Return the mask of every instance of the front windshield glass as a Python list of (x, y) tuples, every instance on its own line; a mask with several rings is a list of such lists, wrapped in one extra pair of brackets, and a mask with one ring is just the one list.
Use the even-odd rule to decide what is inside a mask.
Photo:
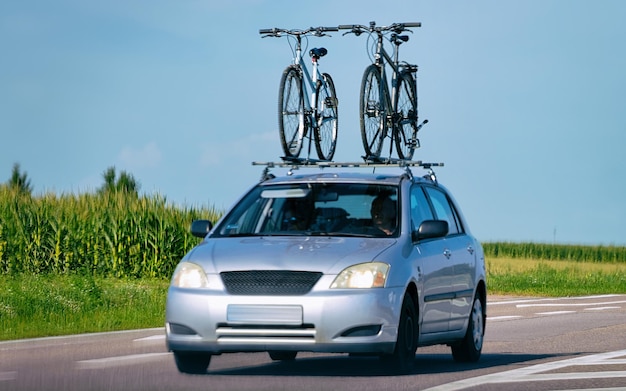
[(256, 187), (236, 206), (215, 231), (214, 236), (259, 236), (282, 235), (326, 235), (387, 237), (398, 235), (398, 219), (397, 186), (344, 183), (340, 184), (306, 183), (303, 184), (263, 186)]

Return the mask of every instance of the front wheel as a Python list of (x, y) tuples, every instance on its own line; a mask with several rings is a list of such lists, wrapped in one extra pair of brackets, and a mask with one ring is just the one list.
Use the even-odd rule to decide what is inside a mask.
[(177, 368), (181, 373), (194, 374), (204, 374), (207, 370), (210, 363), (211, 358), (211, 354), (200, 352), (181, 352), (175, 351), (173, 354)]
[(362, 79), (360, 95), (360, 121), (362, 140), (365, 152), (366, 158), (379, 158), (381, 153), (384, 140), (388, 131), (387, 118), (389, 104), (385, 88), (381, 82), (381, 75), (380, 71), (376, 65), (372, 64), (366, 68)]
[(328, 161), (332, 160), (335, 152), (338, 132), (338, 102), (334, 83), (329, 74), (324, 73), (321, 80), (318, 84), (316, 91), (317, 125), (315, 131), (315, 143), (317, 152), (319, 159)]
[(410, 295), (405, 294), (402, 305), (398, 329), (398, 333), (396, 345), (394, 351), (391, 355), (386, 355), (381, 357), (385, 363), (389, 366), (390, 370), (397, 373), (408, 373), (413, 369), (416, 350), (417, 350), (419, 334), (418, 317), (414, 301)]
[(283, 73), (281, 80), (279, 89), (278, 116), (280, 141), (286, 157), (295, 158), (299, 156), (302, 146), (305, 133), (304, 97), (302, 89), (302, 81), (301, 76), (298, 70), (295, 66), (289, 66)]
[(417, 103), (417, 93), (415, 80), (409, 71), (403, 71), (399, 76), (397, 81), (396, 96), (396, 108), (394, 125), (396, 149), (399, 158), (408, 160), (412, 159), (414, 152), (418, 145), (417, 133), (418, 131), (417, 122), (418, 118)]
[(475, 298), (472, 309), (470, 314), (469, 321), (465, 337), (460, 343), (451, 347), (453, 357), (456, 362), (474, 362), (478, 361), (481, 355), (484, 337), (484, 326), (485, 316), (482, 303), (479, 298)]

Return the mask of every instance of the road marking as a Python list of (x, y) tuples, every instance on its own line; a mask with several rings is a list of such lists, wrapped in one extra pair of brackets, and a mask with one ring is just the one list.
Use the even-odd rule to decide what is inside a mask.
[(15, 380), (17, 376), (17, 372), (15, 371), (12, 371), (8, 372), (0, 372), (0, 381), (6, 381)]
[(134, 339), (133, 342), (140, 342), (156, 340), (163, 340), (165, 339), (165, 335), (152, 335), (154, 336), (150, 336), (142, 338)]
[(553, 301), (556, 299), (549, 298), (546, 298), (542, 299), (528, 299), (510, 300), (496, 301), (492, 302), (488, 302), (487, 306), (500, 305), (508, 305), (512, 304), (529, 303), (534, 303), (540, 301)]
[(512, 319), (516, 319), (521, 318), (524, 316), (512, 315), (510, 316), (501, 316), (487, 317), (487, 321), (498, 321)]
[(597, 311), (615, 309), (619, 309), (622, 307), (616, 306), (608, 306), (604, 307), (599, 307), (589, 308), (585, 308), (585, 311)]
[(545, 303), (523, 304), (517, 304), (516, 306), (517, 308), (540, 307), (587, 307), (603, 305), (610, 305), (621, 304), (626, 303), (626, 300), (622, 300), (618, 301), (612, 301), (592, 303), (559, 303), (561, 302), (553, 303)]
[(6, 341), (0, 341), (0, 350), (4, 350), (7, 345), (9, 349), (13, 349), (18, 345), (23, 345), (37, 343), (37, 346), (47, 346), (41, 343), (50, 343), (63, 340), (75, 340), (78, 338), (87, 338), (111, 335), (117, 335), (130, 334), (132, 333), (154, 331), (152, 332), (161, 331), (165, 333), (163, 326), (158, 328), (140, 329), (125, 330), (108, 332), (103, 332), (79, 334), (68, 335), (47, 337), (32, 338)]
[(77, 365), (79, 369), (97, 369), (106, 368), (151, 362), (160, 361), (163, 357), (171, 355), (171, 353), (148, 353), (146, 354), (138, 354), (122, 356), (118, 356), (96, 359), (77, 361)]
[(623, 391), (624, 389), (624, 387), (612, 387), (610, 388), (596, 388), (580, 389), (576, 389), (560, 390), (563, 391)]
[[(605, 295), (581, 296), (576, 297), (544, 298), (536, 298), (518, 299), (495, 301), (489, 301), (487, 306), (499, 305), (503, 305), (520, 304), (524, 305), (528, 303), (551, 302), (559, 301), (564, 300), (587, 300), (591, 299), (595, 300), (611, 298), (619, 297), (622, 298), (626, 296), (618, 294), (607, 294)], [(551, 305), (559, 305), (557, 302)], [(529, 304), (526, 306), (531, 306), (536, 304)]]
[(576, 311), (554, 311), (550, 312), (541, 312), (535, 314), (537, 315), (558, 315), (567, 314), (576, 313)]
[(626, 356), (626, 350), (610, 352), (539, 364), (522, 368), (490, 374), (462, 380), (430, 388), (424, 391), (454, 391), (472, 387), (478, 387), (482, 385), (489, 384), (540, 381), (568, 380), (575, 379), (626, 378), (626, 371), (571, 372), (551, 373), (545, 373), (568, 367), (596, 365), (607, 365), (622, 364), (626, 363), (626, 359), (616, 359), (614, 358)]

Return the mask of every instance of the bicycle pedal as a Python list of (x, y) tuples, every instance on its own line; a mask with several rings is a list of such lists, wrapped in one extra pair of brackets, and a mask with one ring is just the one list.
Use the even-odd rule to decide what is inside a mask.
[(335, 98), (330, 97), (326, 97), (324, 102), (326, 107), (331, 108), (336, 108), (338, 105), (338, 100)]

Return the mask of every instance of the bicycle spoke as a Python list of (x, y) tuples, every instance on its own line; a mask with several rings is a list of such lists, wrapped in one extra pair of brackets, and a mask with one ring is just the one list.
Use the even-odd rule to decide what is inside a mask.
[(397, 102), (396, 117), (396, 121), (394, 124), (394, 130), (397, 154), (400, 159), (412, 159), (415, 150), (419, 144), (417, 137), (417, 98), (416, 93), (415, 80), (409, 72), (403, 72), (398, 76), (396, 102)]
[(384, 139), (387, 133), (386, 115), (387, 101), (385, 94), (381, 92), (381, 78), (380, 73), (376, 67), (373, 65), (366, 69), (363, 77), (361, 89), (361, 101), (360, 105), (361, 127), (362, 138), (363, 144), (367, 158), (379, 158), (381, 152)]
[(290, 67), (284, 72), (279, 93), (279, 130), (281, 142), (285, 155), (289, 157), (297, 157), (301, 151), (304, 134), (304, 107), (301, 87), (300, 76), (295, 68)]
[(334, 84), (329, 74), (323, 74), (322, 77), (323, 82), (318, 86), (316, 95), (317, 99), (316, 105), (317, 109), (317, 122), (315, 130), (315, 143), (318, 156), (321, 160), (332, 160), (335, 152), (338, 128), (338, 101), (336, 95)]

